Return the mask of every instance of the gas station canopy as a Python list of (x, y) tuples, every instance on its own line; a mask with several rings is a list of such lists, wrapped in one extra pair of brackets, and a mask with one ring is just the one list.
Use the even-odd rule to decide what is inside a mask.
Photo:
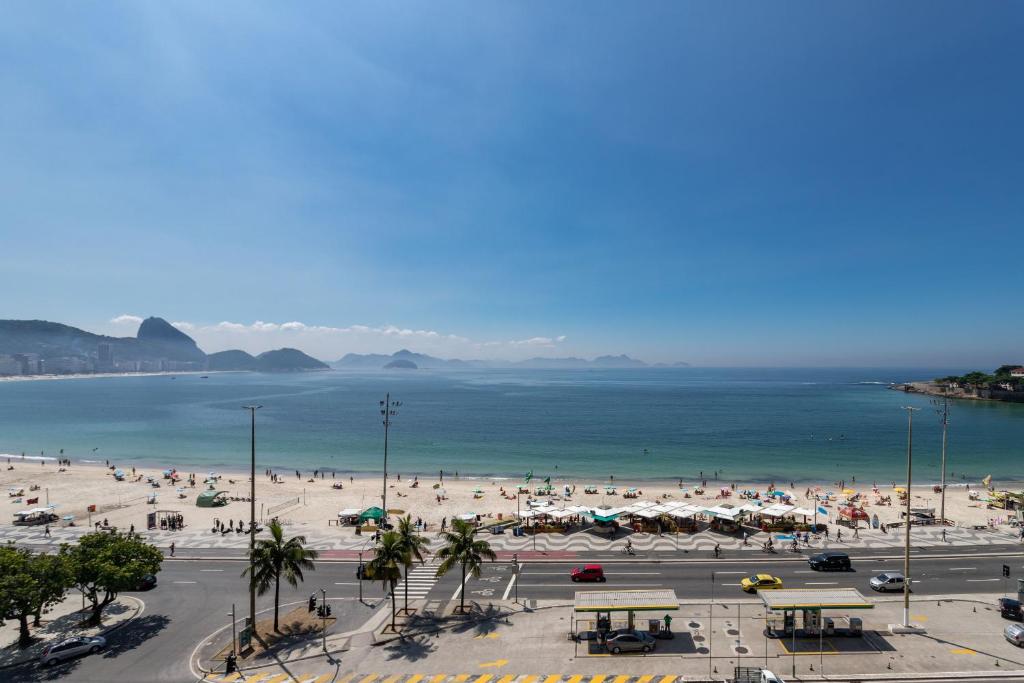
[(766, 608), (775, 611), (792, 610), (813, 611), (832, 609), (871, 609), (875, 606), (870, 602), (854, 588), (839, 588), (835, 589), (783, 589), (758, 592)]
[(679, 604), (673, 589), (659, 589), (657, 590), (595, 591), (579, 591), (575, 592), (574, 608), (575, 612), (651, 611), (679, 610)]

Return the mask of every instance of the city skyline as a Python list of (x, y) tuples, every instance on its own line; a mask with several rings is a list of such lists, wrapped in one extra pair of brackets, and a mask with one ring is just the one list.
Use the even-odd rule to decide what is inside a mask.
[(1020, 360), (1021, 321), (1013, 262), (998, 258), (1019, 234), (1024, 137), (1017, 122), (1024, 98), (1015, 84), (1024, 12), (1012, 4), (989, 4), (963, 14), (959, 2), (889, 4), (709, 7), (662, 4), (640, 12), (608, 5), (594, 11), (537, 5), (337, 6), (315, 3), (303, 14), (276, 7), (230, 6), (14, 7), (0, 30), (7, 57), (0, 65), (7, 105), (0, 114), (5, 196), (0, 212), (6, 266), (0, 272), (5, 318), (49, 319), (108, 334), (131, 333), (116, 318), (158, 315), (179, 323), (207, 349), (295, 346), (319, 357), (403, 348), (446, 357), (509, 358), (625, 354), (651, 362), (685, 361), (697, 365), (937, 366), (986, 368)]

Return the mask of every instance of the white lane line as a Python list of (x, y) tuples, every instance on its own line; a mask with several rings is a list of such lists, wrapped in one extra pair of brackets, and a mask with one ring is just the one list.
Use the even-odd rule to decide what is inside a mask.
[(200, 569), (201, 572), (222, 572), (225, 570), (221, 569)]
[(805, 585), (838, 585), (838, 582), (806, 582)]
[(335, 582), (335, 585), (359, 585), (359, 583), (357, 582)]
[(793, 573), (798, 574), (812, 574), (817, 573), (813, 570), (797, 570)]
[(194, 581), (174, 581), (171, 583), (178, 584), (194, 584), (198, 582)]
[(741, 586), (741, 584), (739, 583), (723, 583), (720, 585), (725, 586)]
[(715, 571), (714, 573), (717, 575), (739, 575), (746, 574), (746, 572), (738, 571)]
[(976, 567), (958, 567), (954, 568), (949, 568), (949, 571), (971, 571), (976, 570)]
[(453, 594), (451, 600), (453, 601), (459, 598), (459, 596), (463, 590), (465, 584), (461, 582)]
[(520, 571), (523, 565), (518, 565), (517, 571), (513, 572), (505, 590), (502, 597), (502, 600), (507, 600), (509, 595), (513, 588), (516, 582), (518, 575), (518, 571)]
[(964, 581), (969, 582), (991, 582), (998, 581), (1001, 579), (997, 578), (990, 578), (986, 579), (967, 579)]

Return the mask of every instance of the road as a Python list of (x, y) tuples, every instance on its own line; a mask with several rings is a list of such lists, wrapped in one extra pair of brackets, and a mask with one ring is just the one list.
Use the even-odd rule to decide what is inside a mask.
[[(805, 555), (767, 555), (755, 550), (717, 560), (707, 557), (597, 555), (579, 559), (548, 559), (525, 552), (514, 584), (511, 559), (487, 564), (481, 578), (470, 578), (465, 586), (466, 598), (484, 602), (517, 596), (521, 600), (571, 600), (576, 590), (673, 588), (681, 599), (709, 599), (712, 592), (713, 571), (715, 599), (746, 598), (737, 585), (743, 576), (756, 572), (777, 574), (788, 588), (855, 587), (868, 594), (867, 580), (877, 572), (902, 569), (902, 557), (883, 551), (851, 551), (854, 572), (822, 573), (809, 570)], [(239, 576), (246, 563), (240, 559), (167, 559), (159, 575), (160, 585), (152, 591), (132, 594), (146, 603), (144, 613), (127, 627), (112, 633), (108, 651), (45, 670), (32, 664), (3, 672), (4, 681), (20, 682), (64, 679), (72, 681), (190, 681), (188, 659), (196, 645), (215, 631), (229, 625), (232, 601), (240, 621), (247, 610), (246, 582)], [(1006, 584), (1011, 593), (1016, 591), (1016, 577), (1024, 577), (1024, 555), (1018, 546), (990, 547), (974, 550), (962, 548), (934, 549), (915, 555), (912, 571), (917, 595), (1002, 592), (1002, 564), (1010, 565), (1012, 578)], [(312, 591), (327, 588), (338, 622), (332, 630), (338, 633), (358, 627), (379, 607), (384, 594), (379, 584), (363, 583), (367, 604), (359, 602), (359, 584), (355, 578), (356, 561), (322, 561), (298, 588), (282, 585), (282, 613), (307, 600)], [(438, 601), (457, 599), (460, 589), (458, 571), (436, 580), (430, 567), (423, 567), (411, 587), (412, 597)], [(609, 580), (603, 584), (574, 584), (568, 578), (570, 567), (588, 562), (602, 562)], [(271, 594), (257, 600), (259, 610), (272, 607)]]

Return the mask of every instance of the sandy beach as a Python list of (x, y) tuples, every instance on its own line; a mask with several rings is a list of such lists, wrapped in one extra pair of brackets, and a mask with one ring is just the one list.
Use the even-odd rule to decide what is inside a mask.
[[(89, 506), (95, 506), (91, 522), (107, 520), (111, 526), (141, 530), (146, 527), (146, 514), (157, 510), (181, 513), (187, 528), (212, 528), (215, 519), (248, 520), (249, 503), (235, 500), (223, 507), (197, 508), (196, 496), (205, 489), (206, 472), (196, 472), (195, 488), (188, 485), (189, 472), (179, 473), (183, 480), (174, 485), (156, 468), (136, 468), (117, 462), (125, 474), (125, 481), (116, 481), (112, 470), (103, 464), (73, 463), (61, 471), (56, 462), (13, 458), (9, 464), (0, 460), (0, 489), (8, 493), (7, 514), (0, 516), (0, 525), (11, 526), (15, 512), (52, 503), (61, 517), (73, 514), (77, 527), (89, 524)], [(311, 472), (277, 472), (277, 483), (261, 469), (256, 473), (257, 515), (261, 520), (276, 516), (284, 523), (329, 530), (341, 509), (362, 508), (381, 505), (382, 477), (332, 477), (330, 471), (314, 478)], [(471, 513), (485, 520), (507, 519), (517, 512), (516, 488), (523, 479), (456, 478), (446, 473), (443, 483), (436, 476), (414, 480), (396, 473), (388, 480), (387, 505), (392, 514), (407, 514), (425, 521), (436, 532), (442, 520)], [(550, 499), (555, 506), (622, 507), (641, 499), (654, 502), (681, 501), (702, 506), (743, 502), (738, 493), (748, 489), (765, 492), (765, 483), (736, 483), (734, 493), (731, 482), (709, 481), (702, 496), (692, 493), (702, 482), (679, 481), (645, 482), (615, 481), (616, 494), (607, 494), (603, 480), (551, 480), (555, 494)], [(1007, 511), (987, 508), (983, 490), (981, 502), (969, 499), (969, 491), (977, 491), (981, 485), (959, 483), (946, 489), (946, 517), (958, 526), (969, 526), (1007, 523)], [(899, 520), (901, 508), (892, 482), (878, 482), (878, 494), (872, 493), (872, 483), (846, 482), (846, 487), (861, 493), (865, 511), (887, 524)], [(249, 473), (221, 471), (215, 487), (233, 498), (247, 498), (249, 490)], [(791, 504), (812, 507), (807, 491), (834, 491), (844, 498), (834, 482), (788, 487), (789, 482), (776, 482), (776, 486), (792, 496)], [(912, 492), (912, 508), (938, 508), (940, 496), (930, 486), (915, 486)], [(517, 504), (525, 511), (535, 489), (544, 484), (536, 479), (530, 483), (531, 494), (522, 493)], [(632, 487), (637, 487), (637, 499), (626, 499), (622, 494)], [(25, 489), (20, 499), (9, 495), (11, 489)], [(583, 494), (586, 485), (596, 486), (598, 494)], [(828, 511), (834, 520), (838, 504), (833, 501)], [(878, 499), (891, 496), (892, 505), (878, 504)], [(564, 496), (565, 487), (575, 488), (575, 495)], [(731, 492), (727, 498), (720, 496), (723, 487)], [(161, 486), (155, 487), (147, 480), (150, 476)], [(148, 502), (155, 493), (156, 503)]]

